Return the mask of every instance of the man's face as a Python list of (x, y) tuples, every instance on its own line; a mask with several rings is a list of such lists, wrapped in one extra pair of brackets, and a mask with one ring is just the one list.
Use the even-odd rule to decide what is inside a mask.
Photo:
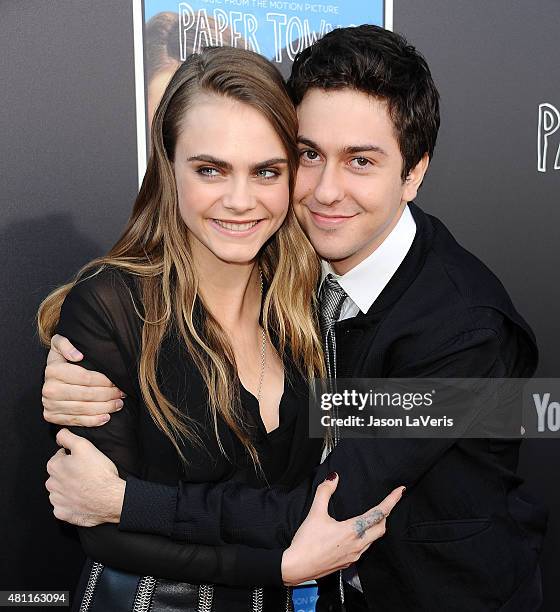
[(361, 92), (349, 89), (330, 91), (310, 89), (298, 107), (300, 162), (294, 196), (294, 206), (297, 217), (319, 255), (330, 261), (337, 273), (344, 274), (366, 258), (380, 245), (396, 224), (407, 202), (414, 199), (428, 164), (427, 155), (412, 171), (405, 182), (401, 177), (403, 161), (386, 103)]

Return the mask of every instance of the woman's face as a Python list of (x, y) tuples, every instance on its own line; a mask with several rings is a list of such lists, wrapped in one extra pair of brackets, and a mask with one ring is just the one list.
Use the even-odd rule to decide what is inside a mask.
[(220, 96), (207, 94), (198, 96), (184, 118), (176, 144), (174, 166), (180, 213), (189, 231), (191, 248), (195, 257), (211, 255), (223, 262), (241, 264), (253, 262), (262, 246), (280, 227), (287, 213), (289, 200), (289, 179), (287, 155), (279, 137), (264, 116), (248, 105)]

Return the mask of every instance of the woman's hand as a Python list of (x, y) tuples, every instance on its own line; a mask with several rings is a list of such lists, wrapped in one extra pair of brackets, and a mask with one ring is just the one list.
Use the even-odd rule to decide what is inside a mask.
[(316, 490), (314, 500), (307, 517), (296, 533), (289, 548), (284, 552), (282, 560), (282, 575), (284, 583), (288, 586), (294, 586), (308, 580), (319, 578), (338, 570), (347, 568), (358, 560), (374, 541), (384, 535), (386, 527), (386, 518), (400, 499), (406, 487), (400, 487), (391, 492), (383, 501), (362, 515), (340, 522), (331, 518), (328, 513), (329, 501), (337, 486), (339, 476), (332, 474), (333, 478), (325, 480)]
[(45, 380), (42, 391), (43, 416), (46, 421), (60, 426), (84, 426), (88, 427), (104, 425), (110, 418), (110, 414), (121, 409), (123, 405), (122, 399), (124, 395), (107, 377), (98, 372), (88, 370), (71, 362), (81, 361), (84, 357), (64, 336), (54, 335), (51, 340), (51, 347), (48, 355), (45, 373)]

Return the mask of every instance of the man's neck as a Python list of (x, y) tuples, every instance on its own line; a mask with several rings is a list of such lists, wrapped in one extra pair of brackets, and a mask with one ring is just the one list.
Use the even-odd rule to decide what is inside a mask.
[(399, 222), (408, 204), (407, 202), (403, 202), (391, 220), (383, 230), (382, 232), (372, 238), (371, 242), (364, 248), (344, 259), (336, 260), (330, 260), (329, 264), (337, 276), (343, 276), (358, 266), (375, 252), (387, 239), (391, 234)]
[[(343, 310), (346, 319), (355, 308), (364, 313), (368, 312), (372, 305), (396, 272), (409, 251), (416, 235), (416, 224), (409, 209), (405, 208), (396, 225), (383, 242), (367, 258), (363, 259), (343, 275), (337, 275), (339, 283), (350, 299), (353, 305), (346, 304)], [(328, 262), (323, 261), (322, 270), (322, 278), (331, 273), (338, 273)]]
[(390, 221), (384, 229), (379, 234), (374, 236), (371, 241), (362, 249), (346, 258), (337, 261), (333, 260), (329, 261), (330, 266), (337, 275), (342, 276), (346, 274), (355, 268), (374, 253), (385, 241), (393, 231), (401, 218), (403, 213), (407, 206), (408, 202), (403, 202)]

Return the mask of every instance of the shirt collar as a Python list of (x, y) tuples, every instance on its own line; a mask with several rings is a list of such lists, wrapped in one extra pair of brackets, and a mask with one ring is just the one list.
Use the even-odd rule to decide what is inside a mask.
[(407, 204), (399, 220), (391, 232), (374, 252), (352, 269), (342, 276), (336, 274), (328, 261), (322, 259), (322, 270), (321, 285), (326, 275), (331, 274), (337, 280), (348, 296), (365, 315), (371, 307), (397, 270), (410, 249), (416, 233), (416, 224)]

